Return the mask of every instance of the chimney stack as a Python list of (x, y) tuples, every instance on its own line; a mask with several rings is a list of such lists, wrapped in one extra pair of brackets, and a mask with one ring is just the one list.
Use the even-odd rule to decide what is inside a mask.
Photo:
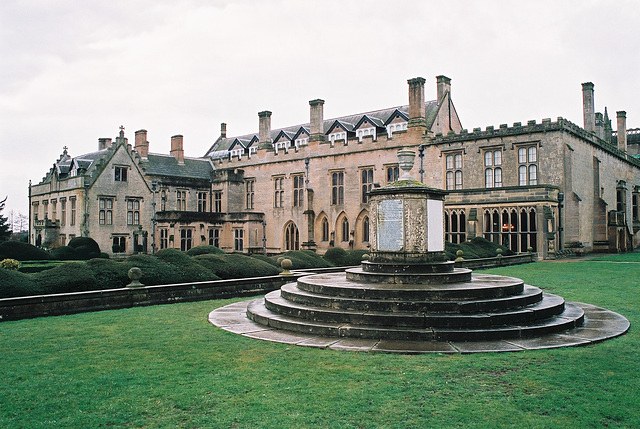
[(595, 132), (595, 119), (594, 96), (594, 84), (590, 82), (585, 82), (587, 83), (582, 83), (583, 99), (583, 107), (584, 129), (588, 132)]
[(179, 164), (184, 164), (183, 135), (175, 135), (171, 137), (171, 149), (170, 154), (175, 157)]
[(417, 137), (422, 136), (426, 130), (426, 117), (425, 96), (424, 89), (425, 79), (420, 77), (419, 77), (408, 80), (409, 88), (409, 112), (408, 131), (412, 134), (417, 132)]
[(147, 140), (147, 130), (142, 129), (135, 132), (135, 144), (134, 148), (142, 158), (147, 158), (149, 149), (149, 143)]
[(259, 119), (259, 144), (266, 143), (271, 143), (271, 118), (272, 112), (268, 111), (263, 111), (258, 113)]
[(309, 101), (310, 107), (310, 133), (309, 142), (320, 142), (324, 141), (324, 127), (323, 108), (324, 100), (320, 99), (317, 99)]
[(443, 99), (446, 94), (451, 92), (451, 79), (443, 75), (439, 75), (441, 76), (437, 76), (437, 102), (440, 103)]
[(227, 124), (225, 123), (221, 123), (221, 138), (226, 138), (227, 134)]
[(626, 152), (627, 150), (627, 141), (626, 118), (626, 111), (617, 111), (617, 138), (618, 150)]
[(112, 143), (112, 139), (110, 138), (99, 138), (98, 141), (98, 150), (103, 150), (109, 147)]

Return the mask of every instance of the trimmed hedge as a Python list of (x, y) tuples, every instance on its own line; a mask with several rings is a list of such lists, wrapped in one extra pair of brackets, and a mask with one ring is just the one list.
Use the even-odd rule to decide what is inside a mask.
[(172, 266), (177, 272), (181, 278), (180, 282), (192, 282), (214, 280), (220, 279), (218, 276), (207, 268), (199, 264), (191, 257), (185, 253), (175, 249), (165, 249), (156, 253), (157, 258)]
[(94, 258), (99, 258), (101, 253), (100, 247), (96, 241), (89, 237), (75, 237), (68, 243), (68, 247), (74, 248), (76, 255), (76, 259), (87, 260)]
[(49, 253), (33, 245), (16, 241), (7, 241), (0, 243), (0, 260), (8, 258), (15, 259), (19, 261), (36, 260), (49, 260), (53, 258)]
[(205, 245), (204, 246), (200, 246), (194, 247), (190, 249), (185, 253), (190, 256), (195, 256), (205, 254), (224, 254), (225, 252), (217, 247), (213, 246)]
[(456, 253), (459, 249), (463, 251), (462, 257), (465, 259), (474, 259), (495, 257), (497, 254), (496, 250), (499, 248), (503, 250), (502, 255), (505, 256), (514, 255), (515, 253), (505, 246), (494, 243), (482, 237), (475, 237), (469, 241), (459, 244), (445, 243), (445, 252), (449, 260), (455, 260), (457, 257)]
[(229, 279), (267, 276), (279, 274), (281, 270), (275, 266), (267, 262), (241, 254), (206, 254), (193, 257), (196, 262), (223, 279)]
[(92, 269), (85, 262), (69, 262), (46, 271), (32, 274), (32, 280), (41, 288), (41, 293), (46, 294), (64, 293), (95, 290), (97, 289), (97, 282)]
[(30, 275), (17, 271), (8, 270), (4, 269), (0, 269), (0, 298), (8, 298), (12, 297), (36, 295), (42, 293), (38, 283), (35, 282)]
[(335, 266), (321, 257), (323, 256), (309, 250), (300, 250), (296, 251), (290, 251), (271, 257), (274, 262), (280, 257), (286, 258), (291, 260), (293, 265), (292, 268), (295, 269), (322, 268), (327, 268)]
[(56, 248), (51, 251), (51, 255), (54, 259), (61, 260), (76, 260), (83, 259), (77, 253), (75, 248), (68, 246), (61, 246)]
[(131, 282), (128, 276), (128, 266), (124, 263), (120, 261), (99, 258), (95, 258), (86, 262), (87, 266), (92, 270), (97, 284), (97, 289), (112, 289), (124, 287)]
[(323, 256), (323, 258), (331, 263), (336, 266), (353, 266), (361, 264), (363, 255), (367, 254), (369, 250), (345, 250), (341, 248), (337, 247), (332, 247), (327, 250)]
[(271, 257), (266, 256), (262, 254), (250, 254), (249, 256), (272, 265), (280, 269), (280, 265)]

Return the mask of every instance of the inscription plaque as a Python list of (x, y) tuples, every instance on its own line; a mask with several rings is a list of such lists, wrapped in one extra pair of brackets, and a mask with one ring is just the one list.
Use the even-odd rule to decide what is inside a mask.
[(391, 200), (383, 200), (378, 205), (377, 234), (377, 238), (378, 250), (383, 251), (399, 251), (403, 249), (404, 241), (403, 208), (403, 204), (402, 200), (396, 199)]

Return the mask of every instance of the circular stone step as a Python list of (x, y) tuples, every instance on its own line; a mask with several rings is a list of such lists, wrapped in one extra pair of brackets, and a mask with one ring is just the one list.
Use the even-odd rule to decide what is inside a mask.
[(281, 287), (281, 296), (288, 301), (302, 305), (307, 305), (337, 309), (363, 311), (377, 311), (400, 312), (404, 311), (444, 313), (477, 313), (491, 311), (500, 311), (522, 307), (534, 304), (542, 300), (542, 290), (526, 284), (522, 293), (520, 294), (497, 298), (461, 300), (426, 300), (374, 299), (344, 298), (346, 297), (323, 295), (299, 289), (296, 283), (290, 283)]
[(470, 281), (451, 284), (428, 284), (408, 283), (398, 284), (358, 282), (347, 279), (346, 274), (343, 272), (311, 275), (297, 279), (297, 286), (301, 290), (321, 295), (358, 299), (415, 301), (471, 300), (496, 298), (520, 294), (524, 289), (523, 281), (513, 277), (483, 274), (473, 274)]

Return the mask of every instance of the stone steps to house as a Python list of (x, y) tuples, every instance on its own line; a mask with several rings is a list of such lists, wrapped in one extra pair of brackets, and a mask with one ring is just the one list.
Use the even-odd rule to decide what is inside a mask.
[(492, 311), (500, 311), (522, 307), (534, 304), (542, 300), (542, 291), (537, 287), (526, 285), (521, 294), (497, 298), (464, 300), (420, 301), (408, 301), (396, 299), (368, 299), (346, 298), (339, 296), (331, 296), (314, 293), (299, 289), (296, 283), (288, 283), (281, 288), (281, 296), (288, 301), (301, 305), (305, 305), (345, 310), (360, 311), (413, 312), (448, 313), (478, 313)]
[(390, 283), (372, 283), (350, 280), (344, 272), (309, 275), (298, 279), (297, 286), (300, 290), (321, 295), (357, 299), (416, 301), (424, 301), (473, 300), (497, 298), (516, 295), (522, 293), (524, 289), (524, 284), (522, 280), (512, 277), (484, 274), (473, 274), (470, 280), (457, 283), (435, 284), (405, 283), (400, 284)]
[(564, 311), (564, 299), (556, 295), (545, 294), (540, 302), (523, 308), (495, 312), (473, 313), (445, 313), (410, 311), (395, 312), (391, 311), (362, 311), (330, 308), (300, 304), (289, 301), (281, 296), (281, 291), (277, 290), (266, 295), (264, 299), (266, 308), (281, 315), (318, 322), (346, 323), (356, 325), (370, 325), (394, 327), (431, 328), (484, 328), (510, 324), (531, 323), (557, 315)]
[(247, 317), (256, 323), (276, 329), (281, 329), (293, 332), (311, 334), (320, 336), (417, 341), (478, 341), (530, 337), (555, 333), (581, 326), (584, 322), (584, 311), (578, 306), (571, 304), (566, 304), (562, 313), (544, 320), (539, 320), (533, 323), (496, 326), (484, 328), (444, 328), (428, 327), (424, 328), (408, 327), (392, 327), (384, 325), (356, 325), (348, 323), (342, 323), (307, 320), (276, 313), (266, 308), (265, 301), (256, 300), (247, 307)]

